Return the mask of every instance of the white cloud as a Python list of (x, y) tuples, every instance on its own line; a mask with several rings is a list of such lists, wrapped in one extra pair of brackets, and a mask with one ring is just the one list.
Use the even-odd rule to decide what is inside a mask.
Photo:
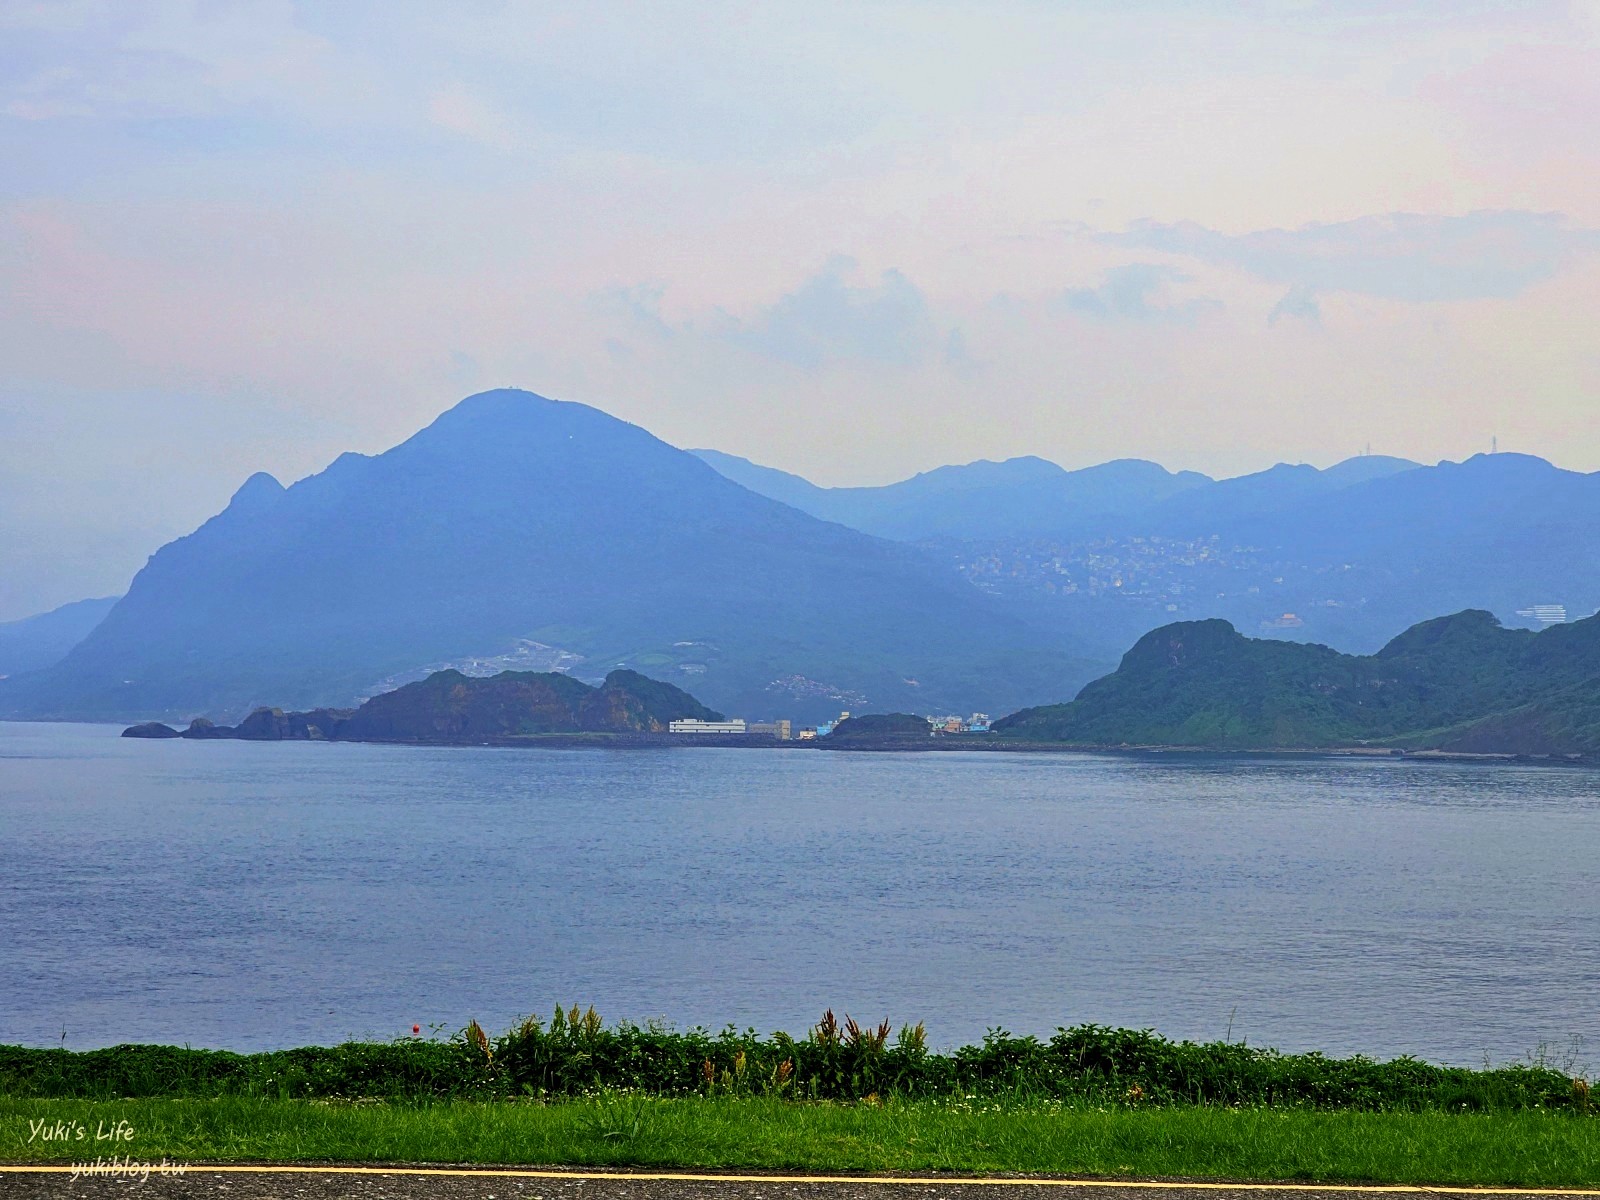
[(1237, 268), (1267, 281), (1289, 284), (1307, 298), (1315, 292), (1339, 291), (1413, 302), (1508, 298), (1549, 279), (1600, 248), (1600, 231), (1577, 227), (1558, 213), (1483, 211), (1460, 216), (1394, 213), (1329, 224), (1309, 224), (1293, 230), (1271, 229), (1232, 235), (1189, 222), (1175, 224), (1139, 223), (1125, 232), (1101, 236), (1109, 244), (1156, 250)]
[[(666, 290), (657, 284), (607, 288), (592, 299), (596, 311), (626, 324), (631, 331), (662, 340), (690, 339), (705, 349), (715, 344), (737, 348), (776, 362), (811, 372), (830, 364), (849, 361), (910, 368), (937, 361), (964, 366), (971, 364), (961, 330), (940, 326), (923, 291), (902, 272), (890, 267), (873, 279), (858, 280), (858, 264), (846, 255), (832, 256), (823, 268), (774, 300), (758, 303), (741, 317), (721, 307), (671, 322), (662, 314)], [(626, 353), (626, 343), (613, 341), (611, 353)]]
[(937, 328), (924, 293), (899, 270), (885, 269), (875, 283), (853, 285), (848, 279), (856, 264), (847, 257), (837, 256), (815, 275), (747, 320), (729, 319), (720, 334), (729, 341), (777, 360), (810, 369), (834, 359), (849, 358), (900, 365), (913, 365), (937, 356), (950, 335)]
[(1169, 266), (1147, 263), (1133, 263), (1107, 270), (1099, 287), (1068, 289), (1059, 300), (1067, 310), (1103, 320), (1192, 323), (1203, 315), (1221, 310), (1222, 302), (1206, 297), (1178, 300), (1168, 296), (1169, 284), (1190, 282), (1190, 276)]

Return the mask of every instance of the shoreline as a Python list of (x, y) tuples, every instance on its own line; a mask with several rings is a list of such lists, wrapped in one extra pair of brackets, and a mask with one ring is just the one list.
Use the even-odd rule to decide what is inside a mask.
[[(829, 739), (781, 740), (763, 735), (736, 735), (593, 731), (585, 732), (416, 739), (192, 738), (163, 738), (154, 740), (274, 742), (282, 741), (429, 747), (471, 747), (630, 750), (693, 748), (824, 751), (840, 753), (1024, 753), (1162, 758), (1239, 759), (1379, 759), (1388, 761), (1463, 764), (1495, 764), (1595, 768), (1600, 760), (1582, 755), (1545, 755), (1514, 752), (1468, 752), (1376, 746), (1281, 747), (1218, 747), (1154, 744), (1089, 744), (1007, 738), (980, 734), (952, 734), (923, 737), (860, 738), (834, 744)], [(118, 721), (53, 721), (0, 718), (3, 724), (120, 725)]]
[[(950, 734), (927, 737), (858, 739), (832, 744), (829, 739), (779, 740), (766, 735), (586, 732), (415, 739), (180, 737), (147, 740), (275, 742), (432, 747), (474, 747), (620, 750), (696, 748), (825, 751), (837, 753), (1009, 753), (1114, 756), (1140, 758), (1260, 759), (1377, 759), (1399, 762), (1541, 766), (1592, 768), (1600, 766), (1600, 759), (1583, 755), (1531, 754), (1516, 752), (1471, 752), (1374, 746), (1280, 747), (1219, 747), (1155, 744), (1090, 744), (1007, 738), (980, 734)], [(0, 717), (0, 725), (33, 725), (122, 726), (121, 721)]]

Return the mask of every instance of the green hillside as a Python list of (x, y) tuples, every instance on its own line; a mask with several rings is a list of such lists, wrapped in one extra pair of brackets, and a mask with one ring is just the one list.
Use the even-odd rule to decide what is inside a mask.
[(1098, 745), (1160, 745), (1224, 749), (1321, 748), (1385, 745), (1482, 753), (1587, 754), (1600, 752), (1600, 616), (1536, 633), (1505, 628), (1488, 612), (1469, 610), (1413, 626), (1372, 656), (1345, 655), (1324, 646), (1245, 638), (1224, 620), (1176, 623), (1149, 632), (1125, 655), (1117, 671), (1088, 685), (1069, 703), (1026, 709), (996, 722), (995, 732), (1004, 737)]
[(155, 721), (124, 730), (124, 737), (265, 740), (321, 740), (445, 743), (554, 734), (603, 733), (661, 733), (676, 719), (720, 720), (724, 717), (680, 689), (629, 670), (613, 670), (597, 688), (562, 673), (504, 672), (488, 677), (473, 677), (450, 669), (371, 698), (355, 710), (318, 709), (307, 713), (258, 708), (236, 727), (218, 726), (201, 718), (182, 733)]

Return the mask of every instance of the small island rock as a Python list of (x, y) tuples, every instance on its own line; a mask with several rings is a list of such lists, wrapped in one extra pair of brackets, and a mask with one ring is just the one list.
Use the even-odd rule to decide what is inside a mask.
[(158, 739), (177, 738), (182, 736), (179, 731), (161, 722), (152, 721), (132, 726), (122, 732), (121, 737), (134, 738)]

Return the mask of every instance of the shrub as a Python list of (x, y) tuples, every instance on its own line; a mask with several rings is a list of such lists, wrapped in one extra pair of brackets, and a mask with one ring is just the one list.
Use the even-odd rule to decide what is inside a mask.
[(1359, 1056), (1340, 1060), (1317, 1053), (1285, 1054), (1229, 1042), (1173, 1042), (1150, 1032), (1086, 1025), (1060, 1030), (1048, 1042), (992, 1029), (979, 1045), (931, 1054), (923, 1027), (864, 1026), (829, 1012), (802, 1038), (726, 1028), (719, 1033), (626, 1023), (606, 1027), (594, 1009), (556, 1008), (548, 1023), (532, 1017), (495, 1039), (474, 1021), (451, 1040), (406, 1039), (244, 1054), (163, 1046), (125, 1045), (87, 1052), (0, 1046), (0, 1094), (23, 1097), (88, 1098), (251, 1095), (278, 1098), (372, 1098), (418, 1102), (446, 1098), (554, 1098), (620, 1091), (659, 1096), (766, 1095), (815, 1100), (854, 1101), (881, 1098), (997, 1096), (1114, 1105), (1216, 1105), (1370, 1110), (1504, 1110), (1538, 1108), (1593, 1112), (1587, 1083), (1539, 1062), (1478, 1070), (1438, 1066), (1406, 1056), (1386, 1063)]

